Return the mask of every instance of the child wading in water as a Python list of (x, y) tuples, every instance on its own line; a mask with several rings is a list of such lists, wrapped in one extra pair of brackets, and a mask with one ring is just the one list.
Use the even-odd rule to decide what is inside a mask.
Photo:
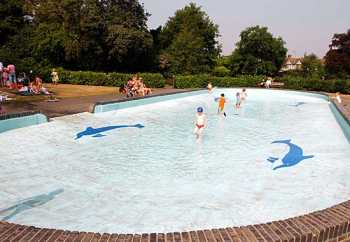
[(207, 86), (209, 93), (211, 93), (213, 88), (212, 84), (210, 81)]
[(226, 118), (226, 113), (224, 111), (225, 104), (226, 102), (225, 96), (222, 92), (220, 99), (219, 97), (219, 101), (218, 114), (224, 113), (223, 114)]
[(236, 95), (236, 106), (235, 104), (236, 109), (239, 109), (241, 105), (241, 100), (242, 102), (241, 97), (241, 96), (239, 92), (237, 92)]
[(203, 131), (206, 124), (206, 117), (204, 113), (203, 114), (203, 109), (202, 107), (198, 107), (197, 109), (196, 120), (195, 126), (194, 133), (195, 134), (197, 139), (199, 138)]
[(245, 101), (247, 97), (248, 96), (245, 88), (243, 88), (240, 94), (241, 102), (241, 103)]

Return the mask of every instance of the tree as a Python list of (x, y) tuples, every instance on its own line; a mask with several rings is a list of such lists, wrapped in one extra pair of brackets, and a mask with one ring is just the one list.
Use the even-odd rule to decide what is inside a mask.
[(320, 79), (325, 76), (325, 71), (324, 66), (322, 62), (315, 54), (311, 54), (309, 55), (305, 54), (302, 63), (302, 68), (303, 76), (310, 79)]
[(335, 34), (332, 39), (332, 43), (329, 45), (330, 49), (327, 53), (325, 57), (325, 60), (326, 70), (329, 75), (343, 76), (350, 75), (350, 29), (345, 33), (339, 34)]
[(0, 6), (0, 46), (5, 44), (6, 42), (10, 40), (10, 38), (17, 34), (24, 26), (25, 22), (23, 8), (24, 0), (2, 0)]
[(152, 36), (147, 29), (147, 20), (150, 15), (146, 13), (143, 6), (136, 0), (104, 0), (102, 5), (106, 15), (108, 27), (107, 28), (107, 32), (106, 45), (109, 50), (107, 55), (113, 66), (117, 66), (122, 70), (130, 71), (143, 70), (152, 52), (153, 40)]
[(137, 0), (63, 0), (59, 1), (55, 0), (28, 0), (26, 8), (33, 14), (34, 22), (34, 36), (32, 40), (33, 55), (37, 60), (46, 61), (54, 66), (61, 66), (73, 70), (128, 71), (142, 70), (146, 68), (152, 45), (152, 36), (147, 29), (147, 19), (149, 15)]
[(32, 36), (32, 27), (31, 23), (32, 19), (26, 13), (24, 7), (24, 0), (2, 0), (0, 7), (0, 60), (7, 64), (12, 63), (17, 65), (17, 69), (21, 70), (23, 66), (27, 66), (23, 62), (28, 62), (29, 58), (32, 64), (30, 40)]
[(214, 69), (213, 68), (212, 74), (215, 76), (223, 77), (225, 76), (229, 76), (231, 72), (230, 71), (230, 56), (221, 56), (217, 58)]
[(220, 53), (221, 49), (217, 39), (219, 35), (218, 26), (213, 23), (204, 11), (203, 11), (193, 3), (175, 12), (175, 16), (171, 17), (164, 27), (161, 33), (160, 39), (162, 50), (162, 57), (166, 56), (170, 65), (171, 72), (177, 73), (196, 74), (194, 73), (209, 72), (214, 67), (216, 59)]
[(240, 33), (240, 41), (236, 44), (236, 48), (231, 57), (231, 64), (230, 68), (233, 75), (241, 74), (266, 75), (272, 75), (277, 73), (280, 69), (285, 59), (287, 51), (284, 45), (285, 43), (281, 37), (276, 38), (269, 32), (267, 27), (253, 26), (255, 27), (250, 27)]

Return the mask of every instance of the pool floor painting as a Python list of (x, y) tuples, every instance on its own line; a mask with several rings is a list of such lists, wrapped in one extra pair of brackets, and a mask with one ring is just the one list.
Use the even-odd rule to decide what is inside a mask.
[[(348, 164), (350, 153), (350, 144), (344, 130), (349, 130), (348, 123), (337, 120), (327, 99), (319, 95), (297, 92), (248, 89), (248, 97), (240, 110), (234, 109), (236, 89), (217, 89), (211, 94), (203, 93), (142, 105), (94, 114), (84, 113), (56, 118), (51, 122), (0, 133), (0, 158), (0, 220), (27, 225), (76, 231), (87, 231), (105, 233), (134, 233), (184, 231), (228, 227), (262, 223), (296, 216), (323, 209), (348, 200), (350, 193), (350, 170)], [(208, 122), (202, 137), (197, 139), (193, 133), (196, 109), (203, 106)], [(225, 109), (227, 117), (217, 115), (217, 104), (214, 100), (223, 92), (228, 100)]]

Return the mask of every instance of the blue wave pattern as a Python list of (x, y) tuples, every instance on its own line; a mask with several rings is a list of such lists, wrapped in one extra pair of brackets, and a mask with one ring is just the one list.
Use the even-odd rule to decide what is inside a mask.
[(95, 138), (98, 138), (106, 136), (107, 135), (101, 134), (103, 133), (111, 130), (125, 128), (138, 128), (140, 129), (145, 127), (144, 125), (140, 124), (136, 124), (134, 125), (123, 125), (109, 126), (98, 128), (87, 127), (85, 131), (79, 132), (76, 136), (76, 140), (81, 138), (85, 136), (91, 136)]
[[(304, 153), (302, 148), (297, 145), (292, 143), (290, 138), (289, 140), (281, 140), (273, 141), (272, 144), (285, 144), (289, 146), (289, 150), (287, 154), (281, 159), (282, 163), (282, 164), (273, 168), (273, 170), (276, 170), (282, 168), (295, 166), (296, 165), (302, 161), (306, 159), (309, 159), (314, 157), (313, 155), (309, 155), (305, 156), (302, 154)], [(280, 159), (275, 157), (270, 157), (266, 160), (271, 163), (275, 163), (275, 162)]]

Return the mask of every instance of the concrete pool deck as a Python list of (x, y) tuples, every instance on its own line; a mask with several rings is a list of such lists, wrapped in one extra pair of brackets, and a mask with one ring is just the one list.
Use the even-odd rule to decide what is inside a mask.
[[(2, 105), (5, 111), (2, 115), (16, 114), (17, 113), (38, 111), (50, 118), (79, 113), (92, 111), (92, 109), (95, 103), (100, 102), (127, 100), (126, 96), (119, 93), (117, 87), (99, 87), (76, 85), (62, 84), (55, 86), (49, 84), (45, 86), (51, 91), (54, 92), (54, 96), (58, 98), (59, 102), (48, 102), (48, 97), (40, 95), (38, 96), (23, 96), (17, 95), (6, 89), (0, 89), (0, 93), (3, 93), (14, 99), (6, 102)], [(168, 87), (170, 88), (154, 88), (151, 96), (155, 95), (175, 93), (185, 91), (185, 89), (176, 89)]]
[[(322, 241), (350, 241), (350, 200), (327, 209), (289, 219), (263, 224), (217, 229), (192, 231), (186, 232), (162, 233), (138, 234), (105, 234), (81, 232), (75, 232), (51, 229), (38, 228), (30, 226), (25, 226), (4, 222), (0, 222), (0, 241), (99, 241), (138, 242), (173, 242), (194, 242), (201, 241), (205, 242), (224, 241), (242, 241), (257, 241)], [(350, 96), (343, 96), (343, 104), (335, 104), (350, 121)]]

